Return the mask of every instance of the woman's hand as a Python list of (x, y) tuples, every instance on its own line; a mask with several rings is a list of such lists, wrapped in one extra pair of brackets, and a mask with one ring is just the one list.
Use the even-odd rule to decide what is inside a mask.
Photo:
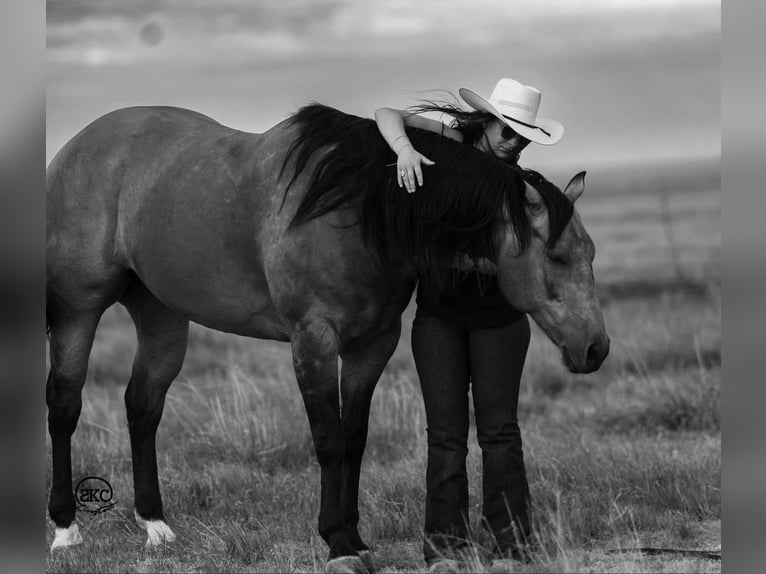
[(404, 186), (410, 194), (416, 192), (416, 186), (423, 186), (423, 176), (421, 164), (429, 166), (434, 165), (433, 161), (418, 152), (414, 148), (409, 142), (399, 150), (397, 162), (397, 179), (399, 187)]
[(472, 270), (481, 273), (491, 275), (497, 275), (497, 265), (488, 259), (482, 257), (474, 258), (469, 257), (467, 254), (457, 254), (451, 258), (447, 265), (448, 267), (464, 271)]

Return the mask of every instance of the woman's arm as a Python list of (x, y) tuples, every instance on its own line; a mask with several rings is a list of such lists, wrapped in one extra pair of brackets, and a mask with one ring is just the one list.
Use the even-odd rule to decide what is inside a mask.
[(433, 161), (419, 153), (412, 145), (406, 134), (405, 127), (414, 127), (442, 134), (457, 140), (462, 141), (462, 134), (458, 131), (443, 125), (441, 122), (415, 114), (409, 114), (400, 110), (385, 107), (375, 110), (375, 118), (379, 131), (391, 148), (397, 155), (397, 180), (400, 187), (405, 186), (410, 193), (415, 192), (415, 184), (423, 186), (423, 178), (421, 165), (434, 165)]
[[(405, 127), (414, 127), (438, 133), (462, 142), (462, 133), (445, 125), (439, 121), (422, 116), (387, 107), (376, 109), (374, 116), (379, 129), (384, 138), (395, 153), (404, 145), (411, 144), (406, 136)], [(401, 141), (393, 142), (400, 137)]]

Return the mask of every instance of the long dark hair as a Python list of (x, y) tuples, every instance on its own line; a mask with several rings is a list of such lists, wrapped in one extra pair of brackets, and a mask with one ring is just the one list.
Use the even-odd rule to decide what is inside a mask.
[(429, 112), (449, 115), (452, 119), (449, 125), (463, 134), (463, 143), (473, 146), (483, 136), (488, 122), (495, 120), (495, 116), (488, 112), (476, 110), (467, 110), (460, 105), (456, 96), (448, 91), (442, 91), (453, 101), (424, 99), (421, 103), (407, 108), (406, 113), (410, 115), (418, 115)]
[(555, 186), (542, 178), (532, 178), (535, 173), (503, 163), (474, 148), (428, 131), (408, 128), (406, 133), (416, 148), (436, 162), (425, 170), (424, 184), (415, 194), (409, 194), (397, 186), (395, 155), (381, 136), (374, 121), (350, 115), (320, 104), (312, 104), (297, 111), (290, 119), (290, 125), (298, 127), (298, 134), (289, 149), (282, 167), (283, 175), (289, 163), (294, 160), (292, 175), (286, 193), (313, 157), (317, 155), (306, 191), (291, 222), (294, 227), (339, 208), (356, 206), (362, 235), (384, 261), (395, 253), (415, 261), (422, 278), (438, 281), (438, 270), (457, 253), (497, 260), (495, 230), (502, 217), (508, 217), (521, 249), (526, 249), (531, 238), (531, 228), (524, 209), (526, 180), (537, 188), (548, 208), (550, 221), (557, 223), (557, 237), (572, 215), (572, 205)]

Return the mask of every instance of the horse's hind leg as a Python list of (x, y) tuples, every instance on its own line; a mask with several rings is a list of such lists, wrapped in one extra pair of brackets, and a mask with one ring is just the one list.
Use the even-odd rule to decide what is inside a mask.
[(148, 532), (147, 547), (175, 540), (175, 535), (165, 523), (159, 486), (155, 443), (156, 433), (162, 414), (167, 390), (181, 368), (186, 350), (188, 335), (188, 320), (163, 305), (141, 284), (135, 283), (120, 300), (128, 310), (135, 323), (138, 341), (138, 348), (125, 398), (131, 446), (135, 496), (135, 517), (140, 526)]
[(55, 535), (51, 549), (78, 544), (82, 541), (75, 519), (76, 506), (72, 483), (71, 436), (75, 430), (82, 406), (81, 393), (87, 375), (88, 361), (97, 325), (104, 308), (85, 311), (75, 310), (49, 296), (48, 312), (50, 351), (50, 369), (46, 386), (46, 401), (48, 408), (48, 425), (52, 450), (52, 485), (49, 501), (49, 514), (56, 527)]

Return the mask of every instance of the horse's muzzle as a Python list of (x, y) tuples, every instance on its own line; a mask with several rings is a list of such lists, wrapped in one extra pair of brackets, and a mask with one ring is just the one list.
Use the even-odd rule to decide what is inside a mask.
[(586, 374), (598, 370), (608, 355), (610, 348), (610, 339), (605, 333), (590, 343), (580, 356), (575, 355), (569, 351), (566, 346), (562, 346), (561, 350), (564, 363), (568, 370), (573, 373), (580, 374)]

